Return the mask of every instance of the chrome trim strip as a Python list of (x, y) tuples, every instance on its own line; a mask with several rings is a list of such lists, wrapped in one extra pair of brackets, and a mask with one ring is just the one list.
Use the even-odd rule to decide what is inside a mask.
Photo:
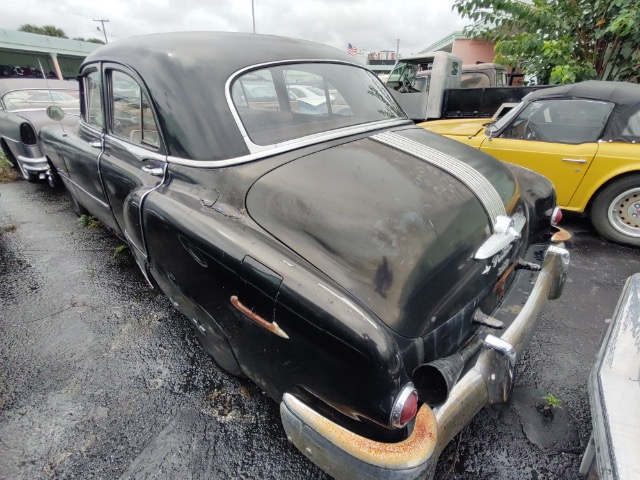
[(88, 196), (95, 200), (97, 202), (102, 206), (111, 211), (110, 206), (106, 203), (103, 200), (99, 199), (87, 191), (75, 182), (69, 177), (67, 176), (68, 179), (70, 183), (72, 183), (75, 187), (79, 189)]
[(34, 158), (26, 157), (18, 154), (17, 159), (18, 161), (28, 163), (39, 163), (43, 162), (47, 163), (47, 157), (45, 156), (38, 157)]
[(151, 146), (148, 149), (143, 146), (128, 142), (127, 140), (110, 133), (106, 133), (104, 140), (109, 143), (117, 145), (139, 158), (144, 159), (148, 159), (166, 162), (167, 156), (157, 151), (158, 149)]
[(393, 132), (384, 132), (371, 136), (372, 139), (419, 158), (445, 171), (455, 177), (464, 184), (477, 196), (491, 220), (492, 228), (495, 232), (494, 222), (501, 216), (507, 216), (503, 202), (495, 188), (482, 174), (465, 163), (447, 154)]
[(145, 259), (148, 260), (148, 255), (146, 245), (146, 235), (144, 226), (143, 221), (143, 209), (144, 201), (149, 194), (163, 185), (166, 179), (167, 165), (166, 159), (162, 164), (163, 171), (163, 175), (161, 180), (157, 183), (155, 187), (151, 188), (142, 194), (140, 198), (139, 215), (139, 220), (141, 231), (141, 238), (142, 244), (144, 251)]
[(340, 138), (396, 126), (411, 125), (414, 123), (407, 119), (398, 119), (377, 122), (359, 126), (347, 127), (326, 133), (305, 137), (301, 140), (296, 140), (274, 145), (269, 149), (234, 158), (221, 160), (199, 160), (187, 159), (171, 156), (165, 157), (168, 163), (193, 167), (201, 167), (205, 168), (234, 166), (272, 156), (315, 144)]
[(587, 163), (587, 160), (585, 159), (564, 158), (563, 158), (562, 159), (563, 162), (576, 163), (582, 164)]
[(146, 260), (147, 259), (147, 255), (145, 251), (135, 243), (128, 233), (125, 228), (124, 233), (125, 238), (129, 244), (133, 246), (145, 259)]
[(417, 392), (415, 387), (412, 382), (408, 382), (403, 388), (398, 395), (394, 403), (390, 417), (390, 422), (393, 427), (399, 428), (405, 426), (399, 422), (406, 402), (411, 395), (411, 394), (415, 394), (417, 398)]

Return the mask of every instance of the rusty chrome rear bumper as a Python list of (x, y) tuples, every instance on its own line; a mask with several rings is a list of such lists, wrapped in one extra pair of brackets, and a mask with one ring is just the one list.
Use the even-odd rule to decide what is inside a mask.
[(514, 380), (515, 360), (521, 355), (528, 344), (538, 323), (538, 315), (549, 299), (555, 299), (560, 296), (565, 282), (570, 256), (561, 243), (548, 248), (542, 267), (529, 297), (522, 309), (506, 331), (499, 337), (487, 335), (484, 346), (474, 366), (467, 371), (452, 390), (445, 404), (432, 410), (424, 404), (419, 410), (412, 433), (405, 441), (397, 443), (386, 443), (376, 442), (355, 434), (332, 422), (289, 393), (285, 394), (280, 405), (281, 417), (286, 434), (291, 442), (314, 463), (337, 479), (401, 479), (430, 478), (433, 474), (440, 453), (457, 433), (486, 405), (509, 402)]

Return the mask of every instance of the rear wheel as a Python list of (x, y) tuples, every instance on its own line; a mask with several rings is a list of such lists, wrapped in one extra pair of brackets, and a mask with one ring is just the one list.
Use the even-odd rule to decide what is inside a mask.
[(76, 214), (78, 217), (89, 214), (88, 210), (80, 203), (77, 200), (74, 196), (73, 193), (68, 190), (67, 189), (67, 194), (68, 194), (71, 201), (71, 205), (73, 210)]
[(640, 175), (633, 175), (614, 182), (599, 193), (595, 198), (591, 214), (591, 220), (596, 230), (604, 237), (615, 242), (636, 246), (640, 246)]

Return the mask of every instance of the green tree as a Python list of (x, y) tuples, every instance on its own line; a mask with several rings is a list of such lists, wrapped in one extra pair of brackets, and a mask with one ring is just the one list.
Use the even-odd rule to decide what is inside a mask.
[(102, 40), (97, 38), (88, 38), (86, 39), (82, 37), (74, 37), (73, 40), (78, 40), (80, 41), (104, 45), (106, 43)]
[(18, 30), (20, 31), (55, 37), (68, 38), (63, 30), (52, 25), (39, 26), (31, 24), (22, 24)]
[(469, 18), (476, 23), (467, 29), (466, 34), (495, 42), (496, 62), (521, 67), (529, 74), (536, 75), (541, 83), (570, 83), (590, 79), (632, 81), (640, 77), (640, 0), (534, 0), (525, 2), (521, 0), (455, 0), (453, 8), (461, 15)]

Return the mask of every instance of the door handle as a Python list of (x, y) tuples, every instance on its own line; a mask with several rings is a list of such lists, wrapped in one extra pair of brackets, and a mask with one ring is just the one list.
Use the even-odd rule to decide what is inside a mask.
[(585, 159), (566, 158), (562, 158), (562, 161), (565, 162), (574, 163), (578, 163), (582, 164), (587, 163), (587, 160)]
[(92, 141), (90, 142), (89, 143), (90, 147), (95, 148), (102, 148), (102, 142), (100, 141)]
[(141, 168), (142, 171), (150, 175), (159, 177), (164, 175), (164, 169), (161, 167), (152, 167), (144, 165)]
[(286, 339), (289, 339), (289, 336), (278, 326), (276, 322), (270, 322), (266, 320), (245, 306), (239, 301), (238, 297), (234, 295), (229, 298), (233, 306), (252, 320), (259, 325), (274, 334)]

